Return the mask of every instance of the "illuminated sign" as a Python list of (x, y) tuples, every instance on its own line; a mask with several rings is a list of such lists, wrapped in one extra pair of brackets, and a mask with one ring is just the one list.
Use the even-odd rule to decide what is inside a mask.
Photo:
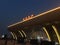
[(28, 17), (23, 18), (23, 21), (26, 21), (34, 17), (33, 13), (31, 16), (26, 16)]

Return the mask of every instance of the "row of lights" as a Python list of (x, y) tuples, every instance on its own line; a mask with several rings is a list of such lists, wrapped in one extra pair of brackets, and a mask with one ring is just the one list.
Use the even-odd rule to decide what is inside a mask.
[(34, 17), (33, 13), (31, 16), (26, 16), (28, 17), (23, 18), (23, 21), (26, 21)]

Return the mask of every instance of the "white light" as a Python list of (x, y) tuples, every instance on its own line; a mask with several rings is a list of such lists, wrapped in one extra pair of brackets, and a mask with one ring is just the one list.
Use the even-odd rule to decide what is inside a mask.
[(37, 36), (38, 42), (40, 42), (40, 36)]
[(56, 42), (54, 43), (57, 45), (60, 43)]
[(37, 35), (37, 39), (40, 39), (39, 35), (38, 37)]
[(4, 38), (4, 35), (2, 35), (2, 38)]

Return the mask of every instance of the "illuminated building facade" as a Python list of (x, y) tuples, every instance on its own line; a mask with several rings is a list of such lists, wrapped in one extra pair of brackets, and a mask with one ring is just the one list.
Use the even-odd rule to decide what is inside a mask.
[(55, 8), (51, 10), (45, 12), (37, 15), (37, 16), (32, 15), (22, 19), (24, 20), (20, 22), (18, 22), (16, 23), (8, 26), (8, 29), (11, 33), (14, 39), (18, 39), (20, 37), (24, 37), (28, 39), (36, 39), (36, 38), (40, 39), (41, 38), (46, 40), (58, 42), (60, 45), (60, 7), (56, 7), (58, 8)]

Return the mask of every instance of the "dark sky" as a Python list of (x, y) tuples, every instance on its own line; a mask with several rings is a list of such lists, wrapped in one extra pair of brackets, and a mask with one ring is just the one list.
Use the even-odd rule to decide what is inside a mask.
[(15, 23), (22, 20), (22, 18), (32, 14), (35, 14), (36, 15), (40, 13), (48, 10), (56, 7), (60, 6), (60, 0), (0, 0), (0, 34), (7, 34), (8, 33), (7, 28), (8, 25)]

